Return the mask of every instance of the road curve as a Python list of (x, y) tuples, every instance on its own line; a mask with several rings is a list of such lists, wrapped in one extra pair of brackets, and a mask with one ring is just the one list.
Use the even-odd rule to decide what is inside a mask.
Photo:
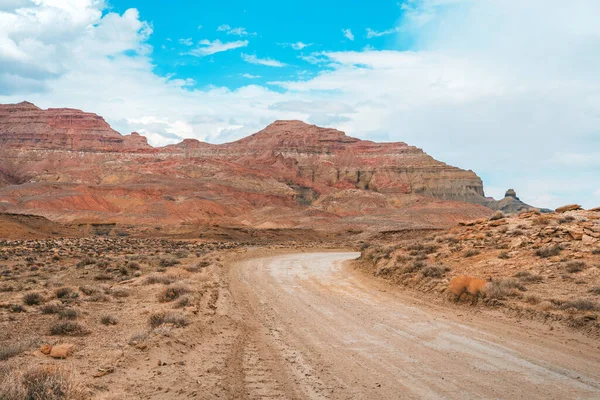
[(232, 388), (231, 395), (237, 398), (275, 398), (346, 399), (469, 398), (538, 399), (600, 398), (600, 352), (598, 343), (565, 331), (549, 331), (546, 326), (519, 322), (488, 311), (478, 314), (456, 307), (431, 305), (420, 299), (394, 291), (390, 291), (344, 266), (344, 261), (356, 258), (359, 253), (299, 253), (247, 260), (232, 269), (231, 294), (246, 327), (238, 349), (229, 364)]

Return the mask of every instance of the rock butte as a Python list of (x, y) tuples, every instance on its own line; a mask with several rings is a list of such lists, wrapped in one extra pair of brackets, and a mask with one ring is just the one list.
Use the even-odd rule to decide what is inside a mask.
[[(338, 130), (318, 127), (299, 121), (276, 121), (261, 131), (235, 142), (217, 145), (186, 139), (179, 144), (153, 149), (144, 137), (136, 133), (124, 137), (113, 129), (98, 115), (68, 108), (43, 110), (28, 102), (0, 106), (0, 159), (32, 175), (28, 184), (0, 186), (0, 211), (41, 215), (56, 221), (106, 221), (141, 224), (225, 224), (268, 228), (313, 227), (394, 227), (410, 225), (448, 225), (460, 220), (482, 217), (501, 206), (485, 197), (481, 179), (473, 172), (450, 166), (433, 158), (420, 149), (403, 143), (378, 143), (353, 138)], [(506, 197), (512, 208), (530, 208), (515, 197)]]

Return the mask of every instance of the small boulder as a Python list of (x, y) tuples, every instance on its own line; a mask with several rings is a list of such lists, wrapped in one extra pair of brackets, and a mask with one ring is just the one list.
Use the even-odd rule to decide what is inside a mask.
[(64, 344), (60, 344), (53, 347), (52, 348), (49, 355), (54, 358), (63, 359), (67, 358), (71, 353), (74, 347), (74, 345), (73, 344), (63, 343)]
[(50, 353), (52, 349), (52, 345), (48, 344), (43, 344), (40, 348), (40, 352), (46, 355), (50, 354)]
[(569, 204), (571, 205), (567, 205), (557, 208), (555, 211), (558, 213), (563, 213), (569, 211), (573, 211), (582, 210), (582, 209), (581, 205), (575, 204)]

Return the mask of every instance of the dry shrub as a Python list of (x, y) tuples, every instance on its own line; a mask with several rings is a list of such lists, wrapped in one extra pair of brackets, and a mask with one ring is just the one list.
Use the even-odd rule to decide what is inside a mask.
[(85, 286), (80, 286), (79, 289), (84, 295), (90, 296), (98, 293), (99, 292), (97, 289), (87, 285), (83, 285)]
[(524, 301), (528, 303), (534, 305), (540, 304), (541, 302), (542, 301), (540, 296), (535, 294), (526, 294)]
[(148, 338), (148, 333), (146, 332), (140, 332), (133, 334), (129, 339), (128, 344), (131, 345), (135, 345), (143, 342), (147, 340)]
[(47, 365), (41, 365), (22, 370), (15, 370), (4, 376), (0, 384), (0, 399), (7, 400), (82, 400), (88, 397), (73, 371), (67, 370), (59, 367)]
[(476, 249), (471, 249), (469, 250), (468, 250), (464, 253), (464, 257), (472, 257), (476, 255), (480, 254), (480, 251)]
[(414, 261), (412, 264), (404, 267), (403, 270), (404, 273), (410, 273), (414, 272), (419, 271), (428, 265), (425, 262), (421, 261)]
[(572, 261), (565, 264), (565, 270), (570, 273), (575, 273), (583, 271), (587, 266), (585, 262), (579, 261)]
[(498, 211), (491, 216), (493, 217), (490, 217), (490, 221), (500, 220), (501, 219), (505, 218), (505, 216), (503, 212), (502, 211)]
[(600, 287), (594, 287), (589, 290), (589, 293), (596, 294), (596, 295), (600, 295)]
[(533, 274), (527, 271), (519, 271), (521, 272), (517, 272), (514, 276), (523, 282), (534, 283), (538, 283), (543, 281), (543, 277), (539, 275)]
[(158, 298), (159, 302), (169, 302), (177, 299), (181, 296), (190, 292), (190, 288), (188, 286), (180, 284), (171, 284), (170, 286), (166, 287), (158, 294)]
[(579, 299), (571, 301), (567, 301), (561, 304), (560, 309), (567, 309), (574, 308), (580, 311), (592, 311), (600, 309), (600, 305), (596, 302), (590, 300), (584, 299)]
[(550, 257), (559, 255), (561, 253), (562, 249), (560, 245), (555, 245), (553, 246), (546, 247), (536, 250), (536, 255), (541, 258), (548, 258)]
[(62, 287), (58, 289), (56, 289), (55, 294), (57, 298), (61, 299), (65, 298), (74, 297), (75, 293), (72, 288), (68, 287)]
[(51, 303), (47, 304), (42, 307), (41, 308), (41, 312), (44, 314), (56, 314), (60, 312), (64, 308), (61, 304)]
[(23, 303), (30, 306), (42, 304), (44, 300), (43, 296), (39, 293), (35, 292), (29, 292), (23, 296)]
[(150, 275), (145, 279), (145, 284), (164, 284), (166, 285), (171, 284), (176, 281), (176, 277), (162, 273), (155, 273)]
[(575, 220), (575, 217), (571, 216), (572, 215), (568, 215), (563, 217), (558, 220), (559, 224), (562, 224), (572, 222)]
[(446, 272), (450, 271), (450, 268), (443, 266), (437, 266), (431, 265), (422, 269), (421, 272), (425, 277), (436, 278), (440, 278), (444, 276)]
[(100, 322), (105, 325), (117, 325), (118, 321), (116, 317), (112, 315), (110, 315), (106, 314), (108, 315), (104, 315), (100, 318)]
[(593, 249), (591, 253), (594, 255), (600, 255), (600, 248), (595, 248), (597, 249)]
[(169, 312), (159, 311), (161, 312), (156, 312), (150, 315), (149, 319), (149, 323), (152, 328), (156, 328), (162, 325), (166, 324), (170, 324), (177, 327), (183, 327), (188, 325), (189, 321), (187, 317), (183, 314), (179, 313)]
[(501, 252), (498, 256), (498, 258), (503, 259), (509, 259), (511, 258), (508, 252), (502, 251), (504, 252)]
[(552, 217), (548, 215), (543, 215), (533, 219), (532, 224), (536, 226), (546, 226), (550, 224), (553, 220), (553, 217)]
[(127, 289), (123, 288), (114, 288), (116, 289), (111, 289), (110, 294), (115, 297), (120, 298), (124, 298), (130, 296), (130, 292)]
[(63, 335), (76, 336), (80, 336), (84, 335), (88, 333), (87, 329), (82, 325), (76, 322), (70, 321), (66, 321), (62, 322), (59, 322), (53, 325), (50, 330), (51, 335)]
[(525, 291), (526, 289), (519, 280), (512, 278), (507, 278), (503, 279), (490, 282), (487, 287), (487, 297), (491, 299), (503, 299), (509, 296), (513, 296), (517, 294), (517, 290), (521, 291)]
[(76, 310), (72, 309), (63, 309), (58, 312), (58, 315), (59, 319), (73, 320), (78, 318), (79, 314)]
[(4, 344), (0, 349), (0, 361), (5, 361), (12, 357), (17, 355), (37, 345), (40, 340), (34, 339), (29, 339), (27, 340), (23, 340), (16, 343)]

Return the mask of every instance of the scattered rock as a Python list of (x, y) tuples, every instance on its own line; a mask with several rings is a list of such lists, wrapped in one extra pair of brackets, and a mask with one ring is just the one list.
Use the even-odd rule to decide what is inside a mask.
[(74, 344), (62, 343), (64, 344), (60, 344), (53, 347), (52, 348), (49, 354), (52, 358), (64, 359), (68, 357), (72, 352), (75, 346)]
[(555, 211), (558, 213), (563, 213), (569, 211), (575, 211), (580, 210), (582, 209), (581, 205), (575, 204), (569, 204), (571, 205), (567, 205), (557, 208)]
[(48, 355), (49, 355), (52, 349), (52, 346), (49, 344), (43, 344), (40, 348), (40, 350), (43, 354)]

